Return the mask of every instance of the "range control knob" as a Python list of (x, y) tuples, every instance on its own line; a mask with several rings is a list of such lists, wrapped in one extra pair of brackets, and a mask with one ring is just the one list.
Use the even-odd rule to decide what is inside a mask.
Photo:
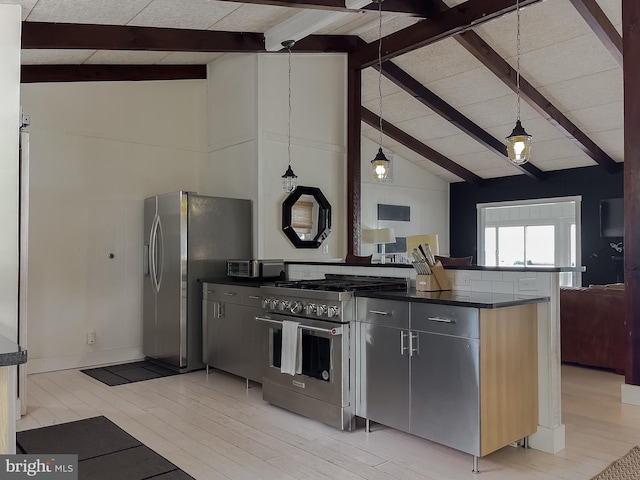
[(321, 316), (326, 314), (327, 312), (327, 306), (322, 304), (317, 306), (317, 315)]
[(292, 313), (296, 314), (301, 312), (303, 309), (303, 305), (300, 301), (296, 301), (291, 305), (290, 309), (291, 313)]
[(279, 302), (278, 309), (282, 311), (287, 310), (290, 308), (290, 302), (287, 300), (283, 300)]
[(262, 301), (262, 306), (263, 308), (267, 308), (269, 305), (269, 300), (268, 298), (264, 298)]
[(276, 309), (277, 306), (279, 302), (277, 299), (273, 298), (272, 298), (270, 299), (269, 300), (269, 308), (273, 310)]
[(310, 315), (311, 314), (315, 314), (316, 312), (316, 305), (312, 303), (305, 305), (305, 310), (306, 314)]
[(327, 316), (330, 318), (334, 317), (339, 315), (340, 311), (339, 307), (337, 306), (329, 306), (327, 312)]

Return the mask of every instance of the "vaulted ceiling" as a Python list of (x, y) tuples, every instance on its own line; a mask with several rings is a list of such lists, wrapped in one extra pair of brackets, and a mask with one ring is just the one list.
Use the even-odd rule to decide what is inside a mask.
[[(516, 116), (516, 27), (515, 0), (386, 0), (382, 3), (383, 17), (382, 117), (385, 147), (448, 182), (467, 181), (478, 184), (484, 179), (522, 174), (543, 180), (547, 171), (596, 165), (606, 174), (618, 171), (623, 161), (623, 131), (621, 17), (621, 0), (521, 0), (521, 116), (524, 127), (533, 137), (532, 162), (517, 168), (507, 161), (504, 139), (512, 130)], [(345, 0), (255, 0), (246, 2), (205, 0), (0, 0), (4, 4), (20, 4), (23, 8), (22, 82), (204, 78), (206, 65), (228, 52), (265, 52), (264, 33), (270, 40), (306, 14), (321, 18), (311, 35), (297, 42), (292, 52), (349, 52), (352, 60), (362, 67), (362, 134), (377, 143), (380, 109), (377, 66), (379, 18), (376, 5), (362, 0), (346, 0), (348, 5), (363, 9), (345, 9)]]

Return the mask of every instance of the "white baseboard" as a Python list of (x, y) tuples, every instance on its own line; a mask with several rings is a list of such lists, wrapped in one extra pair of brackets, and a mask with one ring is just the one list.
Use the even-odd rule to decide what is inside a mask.
[(136, 361), (144, 359), (141, 347), (126, 347), (124, 348), (91, 352), (59, 357), (43, 358), (29, 358), (27, 364), (27, 374), (41, 373), (60, 370), (91, 367), (132, 361)]
[(562, 425), (553, 428), (545, 427), (538, 425), (537, 432), (529, 436), (529, 441), (528, 441), (530, 448), (543, 451), (547, 453), (556, 454), (565, 448), (565, 424), (560, 424)]
[(640, 386), (633, 385), (627, 384), (621, 384), (621, 402), (627, 404), (638, 406), (640, 406)]

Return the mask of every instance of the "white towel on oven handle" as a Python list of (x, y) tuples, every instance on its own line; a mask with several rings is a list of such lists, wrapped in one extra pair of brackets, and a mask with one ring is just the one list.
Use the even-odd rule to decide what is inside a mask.
[(284, 320), (282, 323), (282, 337), (281, 360), (281, 373), (292, 375), (300, 374), (302, 370), (302, 333), (299, 327), (299, 322)]

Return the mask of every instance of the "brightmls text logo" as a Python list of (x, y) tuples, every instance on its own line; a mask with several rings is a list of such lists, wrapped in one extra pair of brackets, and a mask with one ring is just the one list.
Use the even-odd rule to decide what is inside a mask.
[(78, 480), (78, 475), (77, 469), (78, 461), (78, 455), (0, 455), (0, 480), (9, 479), (36, 479), (59, 480)]

